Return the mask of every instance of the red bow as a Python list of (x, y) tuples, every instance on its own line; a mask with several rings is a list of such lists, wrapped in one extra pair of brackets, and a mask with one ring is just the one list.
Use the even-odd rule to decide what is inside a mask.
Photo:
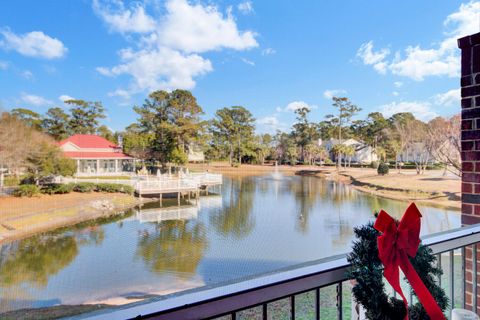
[(382, 210), (379, 214), (373, 228), (383, 233), (377, 239), (379, 257), (384, 266), (384, 276), (394, 289), (403, 299), (407, 313), (405, 319), (408, 319), (408, 304), (400, 286), (399, 273), (399, 267), (400, 267), (414, 290), (429, 316), (431, 320), (441, 319), (445, 319), (445, 316), (409, 261), (408, 256), (415, 257), (420, 241), (419, 237), (420, 229), (420, 222), (421, 214), (416, 206), (413, 202), (407, 209), (404, 215), (398, 225), (395, 221), (389, 214)]

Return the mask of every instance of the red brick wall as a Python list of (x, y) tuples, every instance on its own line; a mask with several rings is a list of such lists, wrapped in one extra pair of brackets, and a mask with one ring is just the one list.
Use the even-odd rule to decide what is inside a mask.
[[(480, 33), (462, 38), (457, 41), (462, 53), (461, 74), (461, 111), (462, 119), (461, 128), (462, 150), (461, 154), (462, 158), (462, 224), (465, 225), (480, 223)], [(472, 247), (466, 249), (466, 277), (465, 281), (466, 297), (466, 305), (468, 309), (473, 310), (474, 299), (478, 300), (476, 313), (480, 314), (480, 266), (480, 244), (477, 249), (477, 258), (474, 262)], [(473, 297), (473, 267), (476, 263), (477, 290), (477, 297)]]

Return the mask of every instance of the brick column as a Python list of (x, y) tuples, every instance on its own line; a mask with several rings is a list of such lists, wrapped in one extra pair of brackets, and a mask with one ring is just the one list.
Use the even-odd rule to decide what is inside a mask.
[[(461, 115), (462, 119), (461, 128), (461, 132), (462, 184), (462, 224), (465, 225), (480, 223), (480, 33), (462, 38), (458, 40), (458, 45), (462, 52), (461, 75)], [(466, 299), (466, 305), (468, 309), (473, 310), (474, 302), (474, 298), (477, 302), (477, 307), (476, 314), (480, 313), (480, 286), (477, 281), (477, 297), (472, 297), (473, 289), (473, 267), (476, 263), (476, 273), (475, 277), (480, 280), (480, 245), (477, 245), (477, 259), (473, 262), (473, 247), (466, 248), (466, 277), (465, 281)]]

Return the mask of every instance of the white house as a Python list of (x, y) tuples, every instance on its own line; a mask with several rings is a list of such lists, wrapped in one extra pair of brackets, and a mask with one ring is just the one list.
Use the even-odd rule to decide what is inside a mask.
[(187, 158), (188, 156), (188, 162), (203, 162), (205, 161), (205, 157), (204, 153), (200, 148), (200, 147), (194, 144), (190, 144), (188, 151)]
[[(355, 149), (355, 153), (350, 160), (354, 163), (369, 164), (374, 161), (378, 161), (378, 157), (373, 148), (360, 141), (354, 139), (350, 139), (340, 140), (332, 138), (326, 141), (319, 140), (318, 144), (326, 149), (329, 154), (332, 161), (336, 161), (336, 155), (332, 151), (333, 146), (340, 143), (347, 146), (351, 146)], [(342, 161), (349, 161), (349, 157), (342, 156)]]
[(134, 172), (134, 159), (123, 152), (122, 148), (100, 136), (85, 134), (77, 134), (59, 142), (58, 145), (64, 153), (66, 157), (76, 160), (77, 166), (77, 175), (112, 175), (125, 174)]

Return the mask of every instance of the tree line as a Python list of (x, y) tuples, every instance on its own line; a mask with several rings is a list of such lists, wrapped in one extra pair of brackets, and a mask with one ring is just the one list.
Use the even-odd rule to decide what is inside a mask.
[[(138, 119), (120, 132), (113, 132), (100, 122), (105, 116), (105, 109), (101, 103), (81, 100), (69, 100), (65, 102), (69, 107), (68, 111), (58, 107), (51, 108), (43, 115), (24, 108), (18, 108), (4, 114), (2, 120), (9, 119), (25, 127), (55, 139), (60, 140), (77, 133), (100, 135), (113, 142), (121, 141), (125, 152), (147, 163), (165, 165), (170, 164), (181, 165), (187, 163), (189, 151), (201, 150), (208, 160), (227, 160), (234, 166), (244, 163), (262, 164), (267, 160), (277, 161), (282, 164), (313, 164), (320, 161), (326, 163), (330, 162), (330, 156), (324, 146), (319, 144), (319, 138), (323, 141), (334, 139), (333, 151), (338, 166), (342, 166), (341, 159), (351, 159), (358, 150), (340, 143), (346, 139), (353, 138), (364, 142), (365, 146), (370, 146), (382, 161), (396, 162), (402, 152), (416, 148), (419, 152), (414, 160), (418, 173), (422, 173), (428, 164), (434, 160), (460, 171), (460, 116), (448, 118), (438, 117), (428, 122), (416, 119), (412, 113), (404, 112), (394, 114), (387, 118), (380, 112), (369, 113), (365, 119), (355, 119), (362, 109), (345, 97), (332, 97), (332, 113), (319, 122), (310, 120), (310, 109), (304, 107), (295, 110), (296, 119), (290, 130), (273, 134), (256, 134), (256, 120), (248, 109), (242, 106), (225, 107), (216, 111), (213, 119), (205, 120), (203, 109), (190, 91), (177, 89), (170, 92), (161, 90), (150, 93), (141, 105), (133, 107)], [(5, 152), (4, 144), (9, 143), (2, 139), (0, 143), (0, 154)]]

